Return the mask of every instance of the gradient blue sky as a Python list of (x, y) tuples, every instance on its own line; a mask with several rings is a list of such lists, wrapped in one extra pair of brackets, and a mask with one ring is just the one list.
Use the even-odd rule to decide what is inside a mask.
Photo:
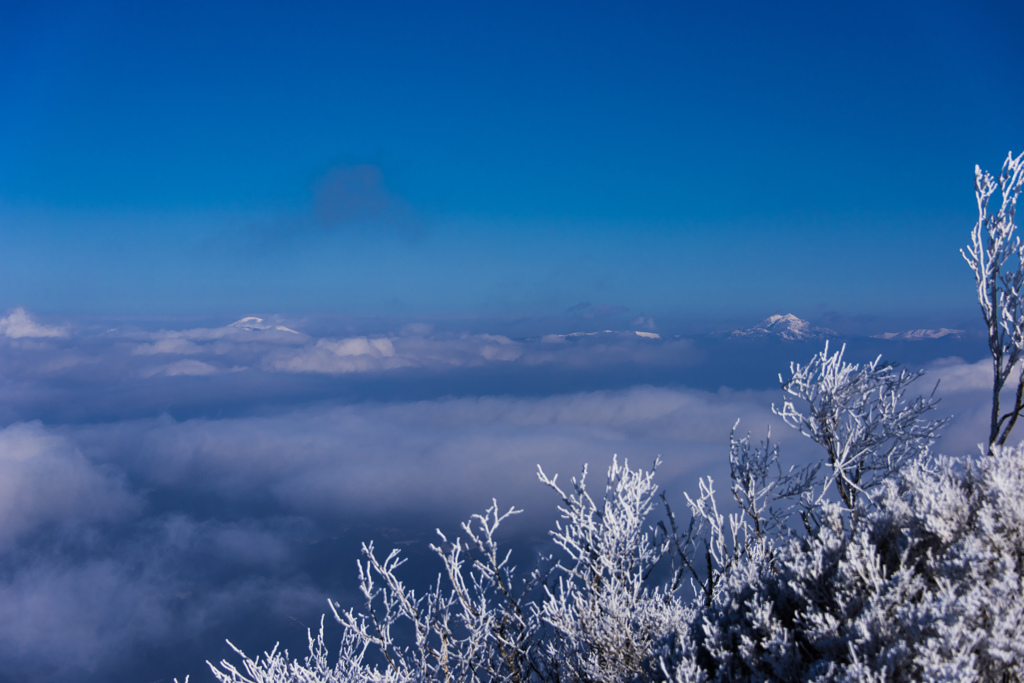
[(666, 319), (749, 317), (792, 311), (807, 318), (880, 315), (951, 326), (976, 317), (969, 273), (958, 254), (974, 221), (973, 165), (996, 169), (1008, 151), (1024, 145), (1024, 10), (1019, 3), (510, 3), (2, 2), (0, 17), (0, 309), (22, 306), (46, 316), (239, 316), (249, 313), (418, 316), (558, 316), (582, 301)]

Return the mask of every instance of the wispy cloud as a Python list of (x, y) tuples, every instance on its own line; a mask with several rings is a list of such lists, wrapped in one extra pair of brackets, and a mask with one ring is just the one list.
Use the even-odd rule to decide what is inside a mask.
[(381, 337), (376, 338), (358, 337), (318, 340), (312, 345), (296, 349), (276, 350), (265, 358), (264, 367), (272, 371), (338, 374), (361, 372), (375, 372), (412, 367), (450, 367), (473, 366), (514, 361), (524, 354), (523, 344), (500, 335), (476, 334), (462, 334), (436, 338), (421, 336)]
[(422, 228), (408, 203), (387, 187), (382, 169), (378, 166), (370, 164), (359, 164), (350, 166), (339, 166), (332, 169), (320, 180), (315, 191), (313, 207), (314, 220), (319, 228), (330, 230), (389, 230), (411, 240), (418, 237)]
[(189, 359), (175, 362), (165, 366), (159, 366), (155, 368), (150, 368), (143, 374), (146, 376), (152, 376), (156, 374), (163, 374), (171, 377), (176, 376), (203, 376), (215, 374), (219, 371), (214, 365), (198, 360)]
[(38, 422), (13, 424), (0, 431), (0, 551), (46, 524), (70, 521), (83, 524), (120, 519), (140, 511), (140, 499), (127, 491), (122, 477), (89, 461), (69, 438), (51, 434)]
[[(0, 439), (29, 445), (7, 450), (46, 466), (9, 479), (30, 492), (31, 506), (4, 511), (7, 546), (0, 546), (0, 564), (10, 569), (0, 576), (0, 655), (14, 679), (42, 671), (52, 681), (93, 681), (135, 669), (155, 677), (138, 653), (161, 660), (165, 675), (200, 674), (203, 658), (217, 658), (223, 636), (254, 647), (268, 647), (280, 634), (259, 630), (293, 618), (312, 626), (324, 608), (325, 596), (350, 602), (352, 567), (360, 539), (402, 544), (410, 552), (424, 553), (434, 526), (450, 528), (495, 497), (528, 508), (513, 530), (542, 543), (555, 500), (535, 480), (538, 463), (549, 472), (576, 473), (585, 461), (600, 466), (615, 452), (645, 463), (664, 456), (663, 481), (672, 487), (708, 471), (721, 475), (726, 433), (737, 414), (759, 424), (764, 413), (763, 397), (638, 388), (531, 399), (492, 397), (326, 406), (237, 418), (174, 421), (168, 417), (65, 426), (56, 431), (37, 424), (9, 426)], [(326, 561), (334, 578), (317, 580)], [(45, 656), (65, 642), (60, 659)], [(298, 646), (304, 630), (291, 629)], [(340, 534), (347, 543), (333, 546)]]
[(141, 344), (132, 349), (132, 354), (139, 355), (171, 354), (184, 355), (201, 353), (205, 350), (197, 344), (183, 337), (167, 337), (148, 344)]
[(374, 164), (363, 163), (335, 166), (322, 175), (314, 184), (307, 206), (289, 215), (281, 215), (274, 219), (251, 226), (249, 232), (263, 243), (276, 244), (297, 238), (308, 239), (317, 235), (332, 234), (364, 238), (397, 238), (408, 243), (418, 242), (426, 233), (426, 222), (410, 203), (390, 187), (381, 168)]

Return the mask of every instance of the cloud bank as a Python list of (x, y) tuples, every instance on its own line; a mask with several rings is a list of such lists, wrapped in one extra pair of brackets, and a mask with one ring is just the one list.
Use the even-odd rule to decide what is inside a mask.
[[(521, 338), (502, 333), (438, 332), (426, 325), (400, 325), (378, 331), (303, 333), (303, 323), (249, 318), (230, 325), (173, 329), (64, 326), (62, 335), (0, 338), (0, 641), (1, 681), (66, 681), (206, 679), (203, 661), (227, 655), (224, 637), (253, 652), (281, 640), (292, 649), (304, 647), (306, 626), (315, 626), (328, 597), (349, 605), (356, 600), (354, 562), (364, 539), (411, 554), (410, 581), (423, 580), (414, 567), (437, 570), (426, 547), (437, 527), (449, 530), (495, 498), (526, 510), (508, 529), (511, 547), (528, 552), (545, 545), (556, 501), (536, 480), (536, 468), (572, 477), (587, 462), (596, 477), (616, 453), (638, 464), (663, 458), (659, 480), (677, 506), (706, 474), (722, 489), (728, 481), (727, 436), (736, 420), (757, 439), (770, 432), (790, 463), (813, 457), (814, 446), (782, 425), (769, 410), (781, 393), (770, 386), (784, 359), (806, 361), (815, 349), (797, 344), (738, 346), (634, 329), (582, 334), (560, 332)], [(949, 453), (973, 452), (986, 429), (990, 366), (941, 353), (926, 363), (925, 393), (940, 379), (941, 410), (956, 416), (938, 447)]]

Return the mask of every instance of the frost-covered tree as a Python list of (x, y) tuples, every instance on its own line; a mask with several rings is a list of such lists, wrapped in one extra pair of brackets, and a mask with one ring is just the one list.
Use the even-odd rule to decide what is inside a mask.
[[(934, 393), (908, 401), (905, 397), (907, 390), (923, 373), (910, 371), (882, 361), (881, 356), (864, 365), (848, 363), (843, 360), (845, 346), (830, 356), (827, 344), (807, 365), (791, 364), (791, 376), (787, 381), (780, 376), (785, 396), (781, 409), (773, 407), (773, 411), (789, 425), (822, 446), (827, 454), (824, 483), (810, 504), (817, 508), (834, 485), (843, 503), (850, 509), (855, 507), (859, 495), (877, 487), (907, 459), (925, 451), (934, 441), (945, 420), (929, 420), (923, 417), (937, 405)], [(800, 411), (797, 401), (807, 404), (806, 415)]]
[[(300, 660), (277, 648), (251, 659), (235, 647), (242, 663), (210, 665), (219, 683), (396, 683), (438, 681), (753, 682), (1024, 681), (1024, 448), (1004, 445), (1022, 407), (1021, 383), (1014, 409), (1001, 414), (998, 395), (1021, 358), (1024, 336), (1022, 246), (1014, 234), (1013, 211), (1022, 182), (1022, 157), (1009, 158), (998, 181), (978, 172), (979, 221), (966, 257), (977, 275), (996, 370), (988, 457), (943, 457), (929, 451), (944, 421), (928, 419), (935, 395), (911, 398), (907, 391), (921, 375), (878, 360), (859, 366), (826, 348), (806, 365), (792, 364), (779, 414), (786, 424), (822, 446), (820, 461), (785, 468), (777, 445), (730, 436), (731, 504), (720, 501), (710, 476), (699, 480), (695, 496), (685, 495), (688, 516), (678, 518), (655, 483), (653, 473), (613, 460), (602, 491), (588, 489), (587, 469), (565, 489), (539, 469), (538, 476), (561, 500), (551, 556), (540, 558), (534, 570), (520, 573), (497, 541), (499, 527), (519, 510), (501, 511), (497, 503), (465, 523), (454, 541), (441, 533), (433, 548), (442, 569), (432, 587), (419, 594), (400, 579), (404, 560), (396, 549), (380, 557), (373, 544), (365, 544), (359, 569), (362, 609), (329, 606), (342, 631), (337, 660), (329, 658), (323, 628), (309, 636), (309, 654)], [(997, 188), (1002, 193), (1002, 209), (990, 217), (986, 205)]]
[[(998, 179), (975, 166), (975, 191), (979, 217), (973, 229), (971, 245), (960, 251), (975, 275), (978, 298), (987, 328), (989, 348), (993, 358), (993, 391), (988, 449), (1005, 444), (1024, 407), (1024, 375), (1018, 375), (1013, 408), (1001, 413), (1001, 393), (1018, 365), (1024, 345), (1024, 249), (1016, 232), (1015, 215), (1016, 203), (1024, 182), (1024, 153), (1014, 157), (1011, 153), (1007, 156)], [(989, 202), (998, 193), (1001, 207), (993, 213), (989, 209)]]
[[(364, 544), (359, 573), (363, 610), (331, 608), (344, 630), (339, 658), (329, 666), (321, 635), (310, 638), (310, 654), (301, 662), (276, 649), (257, 658), (242, 657), (241, 668), (225, 661), (212, 669), (220, 682), (329, 681), (637, 681), (669, 677), (680, 680), (766, 680), (771, 666), (801, 670), (792, 659), (812, 645), (820, 650), (814, 662), (849, 663), (841, 619), (872, 619), (854, 608), (877, 591), (884, 564), (874, 559), (866, 505), (847, 507), (828, 500), (829, 478), (818, 475), (833, 462), (783, 470), (777, 446), (732, 437), (729, 456), (736, 513), (723, 513), (710, 478), (699, 480), (699, 496), (686, 496), (690, 520), (682, 526), (666, 503), (662, 520), (654, 472), (634, 469), (613, 459), (603, 491), (597, 496), (588, 487), (586, 469), (567, 491), (541, 470), (537, 475), (561, 500), (559, 521), (550, 535), (560, 554), (540, 564), (548, 568), (520, 575), (495, 540), (498, 529), (517, 509), (500, 512), (497, 503), (462, 526), (463, 536), (450, 542), (444, 534), (433, 548), (444, 567), (435, 584), (421, 595), (406, 586), (399, 576), (404, 561), (396, 549), (381, 559), (372, 544)], [(878, 415), (903, 415), (905, 407), (929, 404), (902, 400), (902, 392), (870, 390), (843, 404), (854, 423), (873, 424)], [(885, 435), (920, 445), (919, 455), (924, 455), (938, 423), (921, 432), (909, 418)], [(873, 568), (874, 583), (845, 583), (834, 574), (846, 551), (867, 564), (851, 566), (850, 577), (866, 577), (864, 567)], [(898, 478), (895, 467), (878, 468), (877, 496), (888, 495)], [(797, 623), (801, 615), (822, 621), (820, 637), (805, 633)], [(871, 377), (892, 378), (873, 365)], [(903, 452), (893, 463), (909, 461), (912, 455)], [(880, 450), (874, 438), (875, 458), (893, 450)], [(839, 599), (838, 606), (823, 601), (823, 596)], [(885, 544), (887, 553), (900, 541)], [(921, 422), (921, 410), (910, 413)], [(846, 386), (836, 381), (830, 391)]]

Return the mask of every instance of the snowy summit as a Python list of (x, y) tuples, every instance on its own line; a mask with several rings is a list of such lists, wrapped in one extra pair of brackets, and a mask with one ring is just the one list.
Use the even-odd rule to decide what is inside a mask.
[(771, 336), (790, 341), (799, 341), (821, 339), (838, 336), (836, 332), (826, 328), (816, 326), (792, 314), (772, 315), (751, 328), (730, 332), (729, 337), (764, 337)]
[(262, 318), (254, 316), (248, 316), (228, 325), (231, 327), (249, 331), (260, 330), (273, 330), (286, 332), (294, 334), (300, 334), (299, 332), (287, 327), (279, 325), (272, 325), (265, 322)]

